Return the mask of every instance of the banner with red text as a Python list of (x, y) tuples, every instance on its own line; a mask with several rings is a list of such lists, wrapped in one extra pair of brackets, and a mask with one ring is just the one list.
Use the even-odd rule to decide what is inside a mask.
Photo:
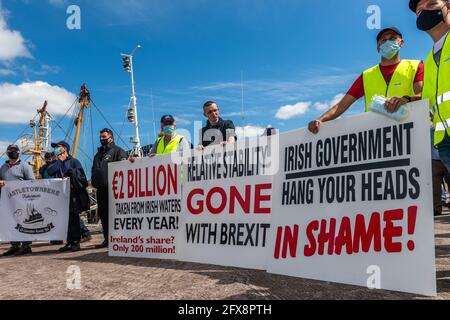
[(280, 169), (274, 180), (271, 244), (268, 261), (268, 272), (306, 278), (429, 295), (436, 295), (436, 283), (432, 191), (430, 129), (428, 103), (418, 102), (411, 105), (411, 115), (405, 122), (399, 123), (379, 114), (369, 113), (322, 124), (318, 135), (313, 135), (306, 128), (285, 134), (280, 141)]
[(176, 259), (178, 242), (177, 235), (181, 209), (181, 165), (172, 162), (170, 154), (151, 158), (138, 159), (134, 164), (127, 161), (109, 164), (109, 220), (109, 256), (136, 257), (171, 259)]
[(272, 212), (273, 180), (273, 173), (277, 171), (278, 163), (277, 137), (267, 138), (249, 140), (223, 146), (214, 146), (207, 148), (203, 151), (196, 151), (189, 157), (184, 154), (183, 179), (183, 211), (180, 227), (180, 242), (179, 259), (185, 261), (247, 268), (266, 269), (266, 254), (269, 243), (270, 220)]

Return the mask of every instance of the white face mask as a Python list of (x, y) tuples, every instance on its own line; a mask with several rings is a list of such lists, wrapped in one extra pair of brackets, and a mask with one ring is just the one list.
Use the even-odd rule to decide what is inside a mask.
[(384, 58), (389, 60), (395, 57), (399, 52), (401, 48), (397, 41), (393, 40), (388, 40), (383, 43), (380, 48), (380, 53)]

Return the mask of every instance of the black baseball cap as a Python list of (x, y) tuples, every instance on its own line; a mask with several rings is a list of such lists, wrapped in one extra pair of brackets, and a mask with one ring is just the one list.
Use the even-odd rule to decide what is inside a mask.
[(62, 146), (66, 148), (67, 152), (70, 152), (70, 146), (67, 142), (63, 141), (59, 141), (61, 142), (53, 143), (51, 144), (52, 148), (56, 148), (58, 146)]
[(10, 144), (7, 148), (7, 150), (16, 149), (14, 150), (20, 151), (19, 147), (17, 145), (13, 144), (11, 146)]
[(421, 0), (410, 0), (409, 2), (409, 6), (410, 10), (414, 12), (415, 14), (416, 12), (417, 6), (420, 1)]
[(114, 134), (112, 130), (108, 128), (104, 128), (99, 132), (102, 133), (106, 133), (104, 132), (111, 134), (113, 136)]
[(164, 115), (161, 119), (161, 123), (169, 122), (173, 123), (175, 122), (175, 118), (171, 115)]
[(382, 29), (378, 34), (376, 39), (378, 43), (383, 34), (389, 31), (392, 31), (396, 33), (402, 38), (403, 38), (403, 36), (399, 29), (395, 27), (390, 27)]

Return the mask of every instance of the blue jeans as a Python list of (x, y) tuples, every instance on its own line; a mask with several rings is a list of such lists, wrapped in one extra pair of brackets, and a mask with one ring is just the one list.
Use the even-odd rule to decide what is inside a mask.
[(441, 160), (448, 170), (450, 171), (450, 137), (446, 134), (445, 138), (444, 139), (438, 146), (439, 155)]

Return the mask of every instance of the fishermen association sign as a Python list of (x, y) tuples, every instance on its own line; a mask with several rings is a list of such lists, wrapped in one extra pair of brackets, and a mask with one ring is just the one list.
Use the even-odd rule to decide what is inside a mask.
[(68, 179), (56, 179), (52, 180), (18, 181), (6, 182), (6, 186), (1, 190), (0, 211), (0, 241), (46, 241), (65, 240), (67, 236), (69, 216), (69, 201), (70, 187)]

